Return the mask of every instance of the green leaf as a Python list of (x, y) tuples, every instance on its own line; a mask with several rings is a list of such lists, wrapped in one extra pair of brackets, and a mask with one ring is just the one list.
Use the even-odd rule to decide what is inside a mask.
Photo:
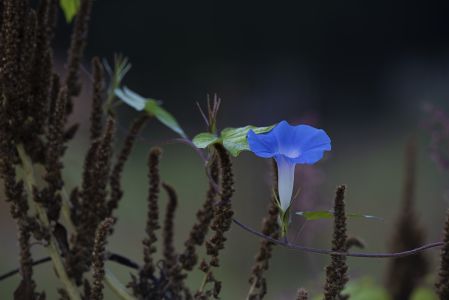
[(77, 14), (80, 7), (80, 0), (59, 0), (60, 6), (64, 13), (67, 23), (71, 23), (75, 15)]
[(145, 109), (148, 100), (145, 98), (132, 91), (126, 87), (125, 87), (121, 89), (119, 88), (115, 89), (115, 95), (124, 102), (138, 111), (141, 111)]
[(188, 137), (186, 135), (176, 120), (169, 112), (162, 108), (156, 100), (152, 99), (147, 99), (147, 102), (145, 106), (144, 110), (155, 117), (162, 123), (169, 128), (180, 135), (180, 136), (184, 138)]
[[(307, 220), (312, 220), (329, 219), (334, 217), (334, 212), (330, 211), (299, 211), (294, 213), (297, 215), (302, 216)], [(381, 218), (374, 216), (370, 215), (358, 214), (350, 213), (345, 215), (350, 218), (357, 218), (376, 219), (381, 219)]]
[(350, 213), (345, 215), (350, 218), (358, 218), (373, 219), (382, 220), (382, 218), (380, 217), (375, 216), (371, 215), (357, 214), (354, 213)]
[(275, 125), (270, 126), (266, 127), (257, 127), (249, 125), (248, 126), (237, 128), (225, 128), (221, 133), (221, 139), (225, 148), (235, 157), (239, 155), (241, 151), (249, 150), (248, 142), (247, 141), (247, 137), (248, 131), (252, 129), (256, 133), (265, 133), (271, 131)]
[(195, 136), (192, 141), (194, 145), (198, 148), (203, 149), (216, 142), (220, 140), (216, 135), (210, 133), (204, 132), (205, 133), (201, 133)]
[(329, 219), (333, 217), (333, 215), (331, 212), (327, 211), (299, 211), (294, 213), (297, 215), (302, 216), (307, 220), (312, 220)]
[(125, 87), (121, 89), (115, 89), (115, 95), (130, 106), (139, 111), (143, 110), (149, 114), (149, 115), (153, 116), (166, 126), (184, 138), (188, 138), (174, 117), (170, 113), (160, 106), (159, 102), (153, 99), (146, 98), (136, 93)]

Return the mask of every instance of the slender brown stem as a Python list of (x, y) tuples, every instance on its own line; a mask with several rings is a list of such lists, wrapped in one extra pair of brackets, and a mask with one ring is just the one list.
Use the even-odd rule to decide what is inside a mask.
[[(0, 275), (0, 281), (1, 281), (17, 274), (21, 271), (20, 270), (19, 268), (12, 270), (4, 274)], [(51, 261), (51, 258), (49, 257), (44, 257), (44, 258), (37, 260), (33, 261), (32, 266), (36, 266), (47, 262)]]
[[(140, 267), (140, 265), (128, 258), (122, 255), (115, 253), (109, 253), (111, 252), (107, 253), (105, 259), (109, 261), (114, 262), (123, 266), (133, 269), (138, 270)], [(20, 269), (18, 268), (17, 268), (1, 275), (0, 276), (0, 281), (1, 281), (15, 275), (19, 273)], [(32, 266), (36, 266), (51, 261), (51, 257), (43, 257), (43, 258), (33, 261)]]
[(295, 250), (306, 252), (328, 255), (338, 255), (350, 257), (373, 258), (381, 258), (402, 257), (412, 255), (428, 249), (439, 247), (443, 246), (444, 242), (439, 242), (429, 243), (419, 247), (405, 251), (394, 253), (358, 253), (342, 252), (334, 251), (326, 249), (316, 248), (299, 245), (291, 243), (287, 241), (283, 241), (276, 239), (270, 237), (246, 225), (234, 218), (233, 217), (233, 222), (239, 226), (243, 229), (259, 237), (274, 243), (281, 246)]

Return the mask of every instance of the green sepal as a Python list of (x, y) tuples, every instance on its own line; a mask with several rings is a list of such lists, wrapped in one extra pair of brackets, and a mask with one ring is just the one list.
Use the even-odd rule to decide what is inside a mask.
[(278, 222), (280, 229), (280, 237), (285, 237), (287, 234), (291, 218), (290, 217), (290, 213), (291, 203), (289, 206), (286, 211), (283, 211), (277, 194), (273, 189), (273, 199), (274, 203), (277, 207), (279, 212), (278, 218)]
[(281, 236), (282, 237), (283, 237), (287, 236), (289, 224), (290, 224), (290, 205), (285, 212), (280, 209), (279, 218), (279, 224), (281, 231), (280, 230)]

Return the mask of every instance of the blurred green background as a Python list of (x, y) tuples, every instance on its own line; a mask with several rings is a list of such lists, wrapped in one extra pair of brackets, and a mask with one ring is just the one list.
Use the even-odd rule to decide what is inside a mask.
[[(305, 122), (325, 129), (332, 138), (333, 149), (326, 159), (311, 167), (298, 167), (296, 184), (303, 189), (296, 203), (298, 209), (329, 209), (332, 205), (335, 187), (340, 184), (348, 184), (347, 203), (348, 211), (379, 216), (383, 221), (356, 219), (349, 221), (349, 232), (365, 240), (369, 252), (385, 251), (400, 203), (403, 177), (404, 145), (411, 135), (417, 136), (419, 152), (416, 205), (421, 224), (427, 229), (427, 241), (440, 241), (447, 206), (448, 174), (438, 169), (429, 157), (429, 135), (421, 126), (426, 117), (422, 110), (423, 103), (434, 103), (449, 111), (449, 46), (448, 5), (434, 1), (401, 3), (385, 1), (346, 2), (318, 1), (299, 4), (247, 2), (154, 2), (95, 1), (85, 65), (89, 69), (89, 60), (94, 54), (110, 59), (117, 51), (129, 57), (134, 66), (124, 83), (142, 95), (163, 100), (166, 108), (174, 114), (190, 136), (206, 129), (194, 102), (205, 103), (206, 95), (217, 93), (223, 100), (218, 126), (270, 125), (284, 119), (292, 123)], [(151, 121), (142, 134), (145, 140), (138, 143), (125, 169), (124, 178), (125, 195), (117, 213), (119, 220), (109, 244), (110, 249), (140, 262), (142, 255), (147, 194), (146, 165), (147, 154), (151, 145), (162, 145), (164, 152), (161, 168), (163, 180), (176, 186), (179, 197), (176, 225), (176, 244), (181, 248), (195, 219), (195, 213), (204, 199), (207, 182), (201, 161), (191, 148), (180, 144), (166, 144), (174, 135), (155, 121)], [(329, 258), (276, 247), (268, 274), (268, 299), (292, 299), (297, 288), (305, 287), (313, 294), (320, 293), (324, 282), (324, 270)], [(236, 218), (258, 229), (268, 205), (270, 192), (269, 162), (244, 152), (233, 162), (235, 166), (236, 192), (233, 201)], [(248, 279), (260, 240), (233, 225), (216, 277), (223, 281), (222, 299), (244, 299), (249, 288)], [(88, 76), (83, 72), (85, 89), (77, 104), (73, 120), (83, 125), (65, 158), (65, 182), (70, 187), (78, 186), (83, 159), (88, 143), (87, 133), (90, 108), (90, 88)], [(0, 204), (0, 236), (3, 242), (0, 258), (0, 274), (18, 266), (15, 226), (4, 200)], [(300, 244), (330, 248), (331, 220), (309, 221), (295, 241)], [(381, 284), (388, 260), (349, 258), (351, 278), (370, 276)], [(57, 299), (54, 290), (59, 285), (48, 263), (35, 269), (36, 280), (40, 289), (46, 289), (49, 299)], [(61, 16), (55, 48), (58, 71), (64, 72), (65, 49), (68, 44), (70, 29)], [(8, 299), (20, 280), (17, 276), (0, 283), (0, 299)], [(136, 112), (127, 107), (119, 107), (119, 119), (122, 127), (128, 126)], [(107, 264), (123, 282), (128, 282), (130, 270), (112, 263)], [(432, 262), (435, 275), (439, 251), (434, 249), (426, 252)], [(200, 285), (202, 272), (195, 272), (189, 279), (193, 288)], [(46, 255), (41, 246), (32, 247), (36, 258)], [(296, 217), (292, 227), (292, 238), (302, 223)], [(120, 129), (115, 147), (119, 150), (124, 134)], [(163, 207), (167, 201), (163, 194), (160, 202)]]

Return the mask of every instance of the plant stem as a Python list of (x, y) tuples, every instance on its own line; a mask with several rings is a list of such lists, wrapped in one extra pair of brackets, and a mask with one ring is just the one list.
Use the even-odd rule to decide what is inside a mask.
[(204, 276), (201, 284), (198, 290), (201, 294), (203, 292), (206, 285), (209, 277), (209, 272), (211, 271), (208, 271)]
[(112, 291), (118, 296), (122, 299), (127, 300), (136, 300), (136, 298), (131, 295), (126, 291), (126, 287), (122, 285), (120, 281), (116, 278), (112, 272), (107, 269), (105, 269), (105, 279), (107, 284)]
[(67, 192), (65, 188), (63, 186), (61, 190), (62, 205), (61, 209), (63, 217), (64, 218), (66, 222), (66, 226), (67, 226), (69, 231), (73, 233), (74, 232), (76, 232), (75, 226), (71, 220), (71, 209), (69, 201), (69, 197)]
[(249, 300), (251, 295), (252, 295), (252, 294), (256, 287), (256, 281), (255, 279), (251, 286), (249, 290), (247, 295), (246, 300)]
[[(71, 300), (82, 300), (78, 289), (75, 283), (71, 280), (67, 274), (58, 248), (58, 244), (56, 239), (53, 235), (51, 231), (49, 231), (49, 243), (47, 247), (56, 272), (59, 278), (62, 282)], [(35, 180), (32, 162), (26, 153), (22, 144), (16, 145), (22, 163), (24, 175), (24, 179), (27, 191), (28, 197), (34, 205), (39, 219), (46, 228), (50, 228), (50, 223), (44, 207), (40, 204), (34, 201), (32, 201), (33, 189), (35, 185)]]
[(273, 238), (262, 233), (246, 225), (234, 218), (233, 217), (233, 222), (243, 229), (254, 235), (281, 246), (291, 249), (306, 252), (328, 255), (337, 255), (350, 257), (373, 258), (380, 258), (403, 257), (413, 255), (422, 251), (429, 249), (443, 246), (445, 244), (442, 242), (435, 242), (431, 243), (412, 249), (405, 251), (393, 253), (360, 253), (342, 252), (304, 246), (291, 243), (287, 241), (283, 241)]

